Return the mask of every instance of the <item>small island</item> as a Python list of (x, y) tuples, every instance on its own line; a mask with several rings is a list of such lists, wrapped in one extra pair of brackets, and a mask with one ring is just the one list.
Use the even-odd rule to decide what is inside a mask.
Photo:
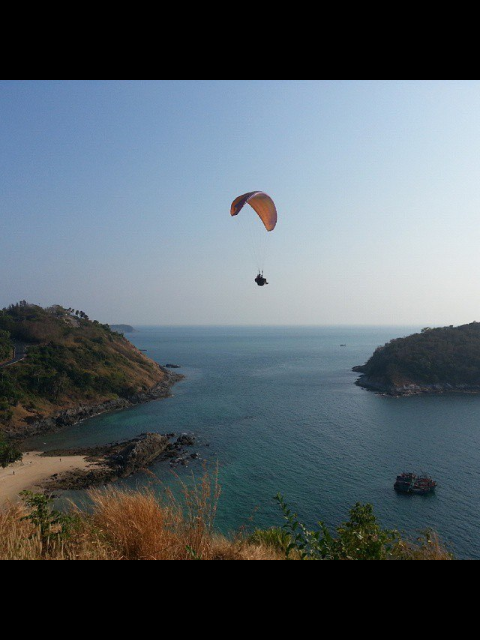
[(480, 323), (475, 322), (458, 327), (426, 328), (419, 333), (406, 337), (395, 339), (377, 349), (365, 365), (353, 367), (353, 371), (363, 374), (355, 383), (369, 390), (391, 396), (407, 396), (423, 394), (435, 394), (451, 392), (470, 393), (480, 393)]
[(124, 324), (120, 324), (116, 325), (110, 325), (111, 330), (115, 332), (123, 334), (130, 333), (134, 333), (136, 330), (132, 326)]

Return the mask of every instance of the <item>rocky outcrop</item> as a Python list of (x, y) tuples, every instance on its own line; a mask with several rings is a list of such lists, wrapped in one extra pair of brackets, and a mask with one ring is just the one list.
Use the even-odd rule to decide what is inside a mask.
[(133, 406), (168, 397), (171, 395), (170, 390), (171, 386), (185, 377), (162, 368), (165, 374), (165, 379), (150, 390), (133, 395), (128, 398), (118, 398), (94, 405), (80, 405), (76, 407), (64, 410), (51, 417), (46, 418), (36, 417), (26, 418), (25, 423), (22, 427), (9, 430), (7, 426), (4, 432), (10, 439), (23, 439), (40, 434), (58, 431), (65, 427), (74, 425), (87, 419), (105, 413), (125, 409)]
[[(406, 383), (394, 385), (387, 383), (381, 380), (369, 377), (364, 374), (356, 381), (356, 385), (386, 396), (401, 397), (430, 394), (429, 395), (451, 393), (466, 393), (475, 394), (480, 393), (480, 385), (443, 383), (427, 384)], [(354, 367), (353, 371), (359, 372), (362, 367)]]
[[(84, 470), (74, 470), (51, 478), (44, 487), (47, 491), (60, 490), (72, 490), (85, 489), (100, 485), (104, 485), (119, 479), (128, 477), (147, 468), (157, 461), (182, 458), (188, 456), (182, 447), (194, 445), (195, 439), (190, 435), (187, 439), (183, 436), (175, 440), (175, 434), (162, 435), (155, 433), (145, 433), (131, 440), (113, 444), (88, 448), (80, 448), (65, 450), (57, 450), (49, 452), (43, 455), (56, 457), (85, 455), (92, 464), (91, 468)], [(191, 454), (191, 458), (198, 454)]]

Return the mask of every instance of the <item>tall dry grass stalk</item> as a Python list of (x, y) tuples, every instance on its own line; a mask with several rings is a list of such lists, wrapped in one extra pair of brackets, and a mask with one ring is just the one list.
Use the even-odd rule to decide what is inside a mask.
[(28, 514), (27, 509), (22, 505), (9, 505), (0, 511), (0, 560), (101, 560), (108, 559), (108, 553), (98, 536), (92, 528), (88, 518), (79, 519), (78, 525), (72, 535), (64, 539), (43, 539), (39, 528), (34, 526), (30, 521), (25, 519)]
[(190, 484), (178, 479), (181, 488), (180, 497), (176, 497), (172, 490), (167, 488), (162, 499), (150, 488), (132, 491), (115, 488), (104, 490), (93, 490), (89, 494), (93, 504), (92, 522), (111, 549), (112, 555), (119, 559), (136, 560), (178, 560), (211, 559), (214, 545), (213, 529), (220, 491), (216, 472), (213, 476), (205, 470), (199, 481), (193, 476)]
[(67, 536), (43, 538), (39, 528), (25, 518), (29, 513), (25, 506), (9, 506), (0, 512), (0, 560), (179, 560), (259, 560), (282, 559), (277, 552), (259, 544), (250, 544), (240, 537), (232, 541), (214, 533), (214, 525), (220, 491), (217, 472), (211, 475), (205, 470), (200, 479), (193, 477), (190, 483), (179, 481), (180, 496), (176, 497), (171, 490), (166, 490), (161, 498), (152, 488), (132, 491), (112, 487), (101, 490), (92, 490), (89, 494), (93, 506), (87, 512), (72, 505), (70, 515), (75, 515), (73, 528)]
[(41, 554), (41, 548), (40, 539), (33, 526), (22, 519), (26, 514), (26, 511), (20, 506), (12, 505), (4, 508), (0, 513), (0, 559), (5, 560), (27, 560), (39, 558)]
[(99, 533), (112, 559), (123, 560), (154, 560), (177, 559), (180, 550), (173, 528), (174, 519), (171, 510), (159, 504), (157, 497), (151, 489), (146, 489), (139, 491), (132, 491), (114, 488), (109, 488), (105, 490), (93, 490), (89, 494), (93, 504), (92, 524)]
[(437, 534), (431, 531), (427, 531), (415, 541), (404, 541), (400, 542), (396, 550), (396, 554), (399, 560), (424, 561), (450, 561), (454, 559), (453, 555), (440, 540)]

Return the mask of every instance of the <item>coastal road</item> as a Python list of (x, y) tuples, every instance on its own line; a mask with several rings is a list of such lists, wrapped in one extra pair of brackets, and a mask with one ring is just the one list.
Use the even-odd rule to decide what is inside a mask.
[(0, 365), (0, 369), (12, 365), (25, 359), (27, 355), (27, 344), (19, 342), (15, 342), (14, 346), (15, 350), (13, 359)]

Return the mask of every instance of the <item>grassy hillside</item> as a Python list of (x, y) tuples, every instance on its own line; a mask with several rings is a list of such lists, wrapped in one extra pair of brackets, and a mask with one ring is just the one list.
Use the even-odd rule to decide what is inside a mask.
[(137, 393), (147, 391), (164, 380), (165, 375), (157, 365), (138, 350), (122, 335), (112, 331), (109, 326), (91, 320), (82, 312), (57, 306), (47, 309), (23, 302), (0, 311), (0, 351), (4, 356), (0, 361), (7, 359), (10, 355), (11, 341), (28, 345), (26, 359), (12, 366), (1, 369), (0, 382), (0, 431), (8, 427), (9, 432), (33, 420), (54, 415), (61, 410), (75, 407), (81, 404), (94, 405), (116, 398), (129, 398)]
[(480, 385), (480, 323), (475, 322), (470, 324), (457, 327), (427, 328), (420, 333), (393, 340), (384, 346), (379, 347), (364, 366), (356, 367), (355, 370), (365, 374), (368, 378), (387, 385), (398, 386), (408, 384), (426, 385), (447, 384), (454, 386), (461, 385)]

